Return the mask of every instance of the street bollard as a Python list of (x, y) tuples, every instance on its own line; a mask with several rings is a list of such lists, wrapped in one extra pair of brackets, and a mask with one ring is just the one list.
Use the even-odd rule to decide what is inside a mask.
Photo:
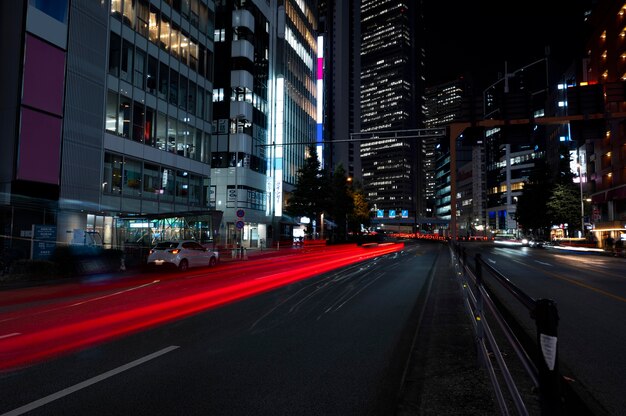
[(560, 377), (558, 367), (557, 331), (559, 318), (555, 301), (548, 299), (538, 299), (535, 304), (535, 308), (531, 312), (531, 318), (535, 319), (537, 330), (537, 340), (540, 359), (538, 365), (541, 415), (548, 416), (562, 415)]

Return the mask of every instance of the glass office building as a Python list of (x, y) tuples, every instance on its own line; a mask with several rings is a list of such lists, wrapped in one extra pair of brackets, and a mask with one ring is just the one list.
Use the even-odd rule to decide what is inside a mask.
[[(361, 88), (360, 92), (361, 110), (361, 128), (362, 132), (395, 131), (402, 137), (404, 130), (423, 127), (423, 83), (424, 65), (422, 13), (420, 4), (372, 0), (364, 0), (361, 4)], [(389, 211), (397, 213), (407, 210), (414, 219), (423, 208), (417, 202), (422, 192), (423, 180), (417, 169), (420, 156), (417, 138), (394, 138), (387, 134), (382, 138), (363, 141), (360, 146), (360, 152), (363, 175), (364, 189), (368, 197), (378, 210), (384, 210), (387, 218)]]
[(9, 86), (0, 93), (3, 108), (2, 119), (10, 127), (2, 144), (0, 180), (4, 245), (18, 245), (32, 237), (32, 226), (44, 224), (56, 227), (57, 244), (77, 244), (88, 232), (99, 234), (105, 246), (118, 247), (124, 244), (151, 244), (155, 239), (191, 237), (210, 241), (214, 235), (214, 224), (220, 218), (210, 205), (210, 148), (212, 125), (214, 2), (205, 0), (115, 0), (99, 2), (82, 0), (47, 2), (32, 0), (13, 4), (3, 3), (0, 16), (5, 38), (13, 47), (2, 48), (3, 78)]

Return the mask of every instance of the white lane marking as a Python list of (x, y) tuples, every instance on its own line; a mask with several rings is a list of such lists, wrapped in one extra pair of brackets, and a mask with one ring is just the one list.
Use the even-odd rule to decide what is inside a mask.
[(493, 264), (496, 264), (496, 261), (490, 258), (489, 257), (488, 261)]
[(548, 266), (552, 267), (553, 266), (549, 263), (544, 262), (537, 260), (535, 260), (537, 263)]
[(156, 358), (180, 347), (178, 346), (170, 346), (168, 347), (146, 356), (89, 379), (70, 387), (37, 400), (1, 415), (0, 416), (14, 416), (21, 415), (56, 400), (97, 383), (148, 361)]
[(160, 280), (155, 280), (152, 282), (148, 283), (119, 291), (98, 297), (89, 299), (69, 305), (68, 307), (72, 307), (107, 298), (119, 295), (125, 293), (129, 292), (149, 286), (160, 282)]
[(20, 333), (10, 333), (12, 334), (0, 335), (0, 339), (8, 338), (14, 336), (20, 335)]
[(358, 290), (352, 295), (347, 298), (347, 299), (337, 306), (333, 305), (325, 310), (324, 313), (332, 312), (336, 312), (351, 300), (358, 295), (364, 290), (379, 279), (384, 276), (384, 273), (380, 273), (379, 275), (369, 282), (367, 283)]
[[(91, 302), (115, 296), (129, 292), (149, 286), (160, 282), (160, 280), (155, 280), (152, 282), (119, 291), (98, 297), (89, 299), (71, 304), (58, 307), (55, 307), (38, 312), (29, 315), (27, 316), (32, 316), (46, 314), (54, 311), (61, 310), (77, 306)], [(10, 317), (5, 319), (1, 319), (0, 323), (5, 322), (21, 319), (28, 315), (20, 315), (18, 316)]]

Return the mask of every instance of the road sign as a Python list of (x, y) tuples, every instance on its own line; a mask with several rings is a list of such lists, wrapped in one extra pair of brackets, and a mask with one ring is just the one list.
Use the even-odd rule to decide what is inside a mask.
[(244, 228), (244, 221), (238, 221), (236, 222), (236, 226), (239, 230), (240, 229)]
[(238, 209), (236, 212), (236, 216), (239, 218), (243, 218), (245, 215), (245, 213), (243, 209)]

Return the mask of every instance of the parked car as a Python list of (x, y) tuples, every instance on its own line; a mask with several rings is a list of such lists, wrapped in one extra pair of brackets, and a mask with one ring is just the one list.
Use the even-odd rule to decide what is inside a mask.
[(219, 253), (206, 248), (197, 242), (192, 240), (184, 240), (182, 241), (166, 241), (157, 243), (150, 251), (147, 262), (148, 266), (173, 266), (182, 271), (186, 270), (191, 267), (206, 267), (216, 265), (219, 260)]

